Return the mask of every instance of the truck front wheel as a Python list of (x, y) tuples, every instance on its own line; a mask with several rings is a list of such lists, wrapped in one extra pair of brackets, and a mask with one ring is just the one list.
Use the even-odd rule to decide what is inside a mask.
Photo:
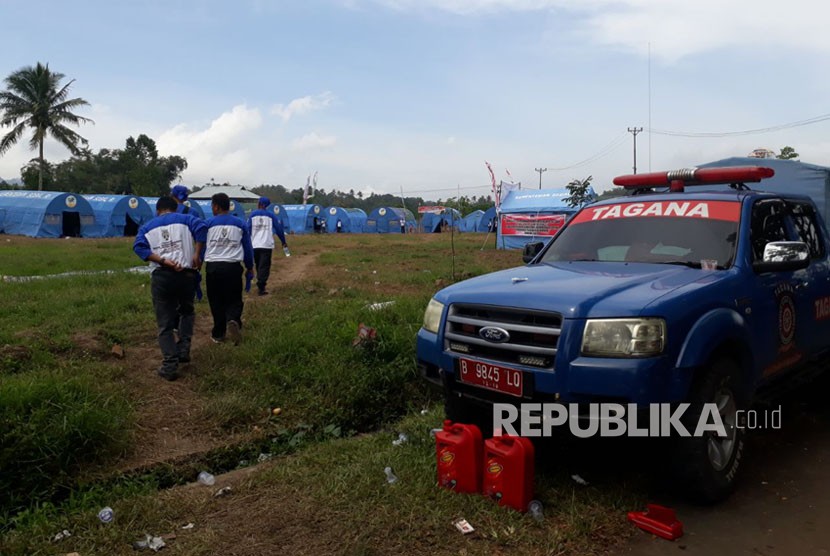
[[(676, 439), (673, 468), (681, 487), (690, 498), (701, 503), (714, 503), (725, 499), (732, 492), (740, 465), (744, 446), (744, 432), (737, 422), (737, 410), (746, 408), (747, 402), (741, 394), (739, 368), (731, 359), (717, 359), (704, 370), (695, 382), (689, 400), (691, 404), (684, 417), (683, 421), (691, 436)], [(700, 436), (694, 435), (702, 414), (708, 415), (707, 423), (713, 423), (714, 412), (718, 415), (726, 435), (722, 436), (713, 431), (706, 431)]]

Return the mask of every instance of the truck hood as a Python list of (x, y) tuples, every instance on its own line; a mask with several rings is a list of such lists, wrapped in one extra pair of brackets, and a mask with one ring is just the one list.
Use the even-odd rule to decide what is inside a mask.
[(646, 306), (677, 289), (698, 282), (701, 288), (709, 286), (724, 272), (696, 269), (683, 266), (643, 263), (597, 262), (555, 262), (519, 267), (484, 275), (455, 284), (438, 292), (434, 298), (443, 303), (464, 303), (498, 305), (558, 312), (566, 318), (595, 318), (640, 316)]

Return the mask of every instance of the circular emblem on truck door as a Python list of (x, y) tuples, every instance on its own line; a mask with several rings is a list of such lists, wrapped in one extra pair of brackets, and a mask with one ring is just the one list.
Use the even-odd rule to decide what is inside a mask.
[(493, 326), (484, 326), (479, 331), (479, 336), (485, 340), (495, 343), (503, 343), (509, 341), (510, 335), (508, 331), (502, 328)]

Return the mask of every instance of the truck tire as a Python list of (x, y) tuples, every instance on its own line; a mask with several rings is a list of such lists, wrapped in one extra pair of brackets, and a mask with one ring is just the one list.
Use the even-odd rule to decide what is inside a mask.
[[(694, 383), (688, 401), (690, 405), (682, 421), (692, 436), (677, 438), (674, 451), (673, 470), (679, 485), (689, 499), (699, 503), (710, 504), (725, 500), (733, 490), (742, 458), (745, 438), (744, 430), (738, 427), (736, 411), (747, 408), (747, 401), (741, 392), (739, 367), (730, 359), (723, 358), (715, 360), (705, 368)], [(721, 438), (715, 432), (706, 432), (700, 437), (694, 436), (694, 432), (705, 403), (715, 403), (727, 435)]]

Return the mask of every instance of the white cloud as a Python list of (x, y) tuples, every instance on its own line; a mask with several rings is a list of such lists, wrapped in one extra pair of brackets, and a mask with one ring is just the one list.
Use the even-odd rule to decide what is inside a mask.
[(271, 113), (283, 119), (283, 121), (288, 121), (294, 116), (303, 115), (313, 111), (321, 110), (329, 106), (336, 99), (331, 92), (327, 91), (318, 95), (312, 96), (306, 96), (292, 100), (286, 105), (282, 104), (278, 104), (272, 107)]
[(195, 175), (202, 179), (211, 176), (240, 179), (252, 176), (253, 164), (256, 158), (251, 151), (251, 146), (257, 143), (253, 136), (262, 123), (262, 118), (259, 109), (238, 105), (213, 120), (206, 129), (194, 129), (187, 124), (180, 124), (162, 133), (157, 142), (161, 154), (175, 154), (184, 156), (188, 162), (187, 176)]
[(549, 12), (561, 19), (565, 17), (575, 20), (571, 28), (576, 37), (646, 55), (650, 42), (652, 56), (671, 63), (685, 56), (734, 47), (757, 48), (760, 55), (768, 55), (781, 47), (830, 53), (830, 34), (826, 33), (824, 23), (830, 15), (830, 5), (809, 0), (793, 0), (784, 6), (775, 0), (698, 0), (687, 2), (659, 0), (496, 0), (363, 0), (386, 8), (408, 12), (435, 10), (462, 16), (485, 15), (508, 12)]
[(333, 147), (337, 141), (337, 137), (330, 135), (320, 135), (315, 132), (311, 132), (297, 139), (292, 142), (292, 149), (297, 150), (304, 150)]
[(451, 136), (446, 139), (446, 143), (449, 145), (454, 145), (456, 142), (456, 137), (452, 136)]

